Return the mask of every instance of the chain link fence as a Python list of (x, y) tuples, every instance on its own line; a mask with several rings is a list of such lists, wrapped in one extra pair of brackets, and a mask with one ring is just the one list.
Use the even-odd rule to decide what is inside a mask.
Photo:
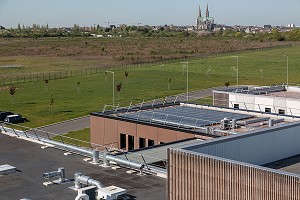
[(228, 56), (237, 54), (262, 51), (272, 49), (284, 48), (293, 46), (290, 44), (286, 45), (275, 46), (260, 48), (248, 49), (237, 51), (233, 51), (203, 55), (196, 55), (186, 56), (182, 58), (177, 58), (167, 59), (156, 61), (150, 61), (142, 63), (131, 64), (127, 65), (118, 65), (108, 66), (96, 67), (84, 68), (76, 70), (69, 70), (57, 72), (41, 73), (37, 73), (14, 75), (0, 75), (0, 86), (4, 86), (16, 84), (20, 83), (35, 82), (49, 80), (63, 79), (71, 77), (101, 73), (108, 70), (125, 70), (134, 68), (151, 66), (155, 65), (159, 65), (177, 62), (187, 61), (193, 59), (202, 59), (213, 58), (217, 57)]

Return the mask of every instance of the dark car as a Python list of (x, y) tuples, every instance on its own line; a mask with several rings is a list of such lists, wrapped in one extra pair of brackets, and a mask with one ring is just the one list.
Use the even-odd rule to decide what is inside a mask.
[(5, 118), (9, 115), (15, 115), (11, 112), (0, 111), (0, 121), (4, 121)]
[(21, 116), (23, 115), (17, 114), (15, 115), (8, 115), (4, 120), (4, 122), (16, 124), (17, 123), (23, 123), (29, 121), (25, 118)]

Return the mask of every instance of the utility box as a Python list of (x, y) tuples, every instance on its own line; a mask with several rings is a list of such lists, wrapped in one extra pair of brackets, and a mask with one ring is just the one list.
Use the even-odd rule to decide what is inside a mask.
[(101, 188), (103, 189), (98, 189), (98, 198), (105, 200), (115, 200), (119, 198), (119, 199), (123, 197), (124, 197), (125, 200), (126, 196), (126, 189), (121, 188), (114, 186), (108, 186), (110, 187)]

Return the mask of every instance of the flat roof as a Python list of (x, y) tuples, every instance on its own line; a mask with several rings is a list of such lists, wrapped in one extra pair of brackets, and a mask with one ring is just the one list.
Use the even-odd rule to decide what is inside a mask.
[[(269, 119), (272, 119), (273, 125), (279, 126), (285, 124), (300, 120), (296, 118), (288, 116), (281, 116), (270, 113), (262, 113), (255, 111), (248, 111), (230, 108), (224, 108), (213, 106), (208, 106), (186, 103), (180, 103), (182, 104), (156, 105), (141, 107), (130, 107), (117, 109), (113, 111), (95, 112), (90, 115), (96, 116), (135, 123), (180, 131), (198, 135), (206, 136), (212, 138), (248, 132), (254, 130), (261, 130), (269, 128)], [(227, 124), (225, 128), (223, 126), (222, 121), (226, 118)], [(231, 125), (235, 119), (237, 125)]]
[(300, 175), (300, 154), (298, 155), (297, 155), (287, 158), (264, 165), (264, 167), (272, 168), (273, 169), (277, 169), (283, 171), (292, 173)]
[(265, 96), (279, 97), (284, 98), (296, 99), (300, 100), (300, 94), (299, 92), (285, 91), (281, 91), (283, 92), (280, 92), (265, 94)]
[(93, 165), (83, 161), (83, 156), (75, 155), (64, 156), (63, 151), (52, 148), (41, 149), (41, 145), (13, 137), (2, 134), (0, 134), (0, 165), (7, 164), (16, 167), (17, 172), (12, 174), (0, 176), (0, 188), (1, 200), (22, 199), (22, 198), (50, 200), (55, 199), (74, 200), (78, 193), (70, 189), (67, 187), (74, 186), (74, 182), (60, 185), (45, 186), (42, 184), (48, 180), (43, 179), (42, 173), (51, 171), (55, 171), (60, 167), (64, 167), (66, 171), (66, 179), (73, 179), (75, 172), (80, 172), (101, 182), (106, 186), (114, 185), (126, 189), (133, 199), (145, 199), (149, 200), (156, 199), (166, 199), (166, 180), (162, 178), (150, 175), (140, 176), (126, 173), (127, 169), (122, 168), (117, 170), (114, 170), (110, 168), (103, 168), (97, 165)]
[(266, 86), (258, 87), (250, 86), (232, 87), (225, 88), (215, 91), (221, 91), (235, 93), (247, 94), (258, 95), (262, 95), (269, 94), (286, 91), (286, 87), (281, 85), (277, 86)]

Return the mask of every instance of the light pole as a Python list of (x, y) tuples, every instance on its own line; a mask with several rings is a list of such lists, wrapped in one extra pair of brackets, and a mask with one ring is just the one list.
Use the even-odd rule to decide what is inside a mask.
[(110, 71), (105, 71), (108, 73), (112, 73), (113, 75), (113, 89), (112, 87), (113, 91), (113, 110), (114, 108), (114, 88), (115, 90), (114, 86), (115, 88), (114, 84), (115, 86), (114, 81), (114, 72)]
[(286, 56), (286, 70), (287, 80), (287, 84), (286, 82), (287, 86), (289, 86), (289, 80), (288, 76), (289, 76), (288, 70), (289, 66), (289, 59), (288, 55), (284, 55), (285, 58)]
[(260, 78), (262, 82), (263, 79), (263, 69), (258, 70), (260, 71)]
[(237, 87), (239, 87), (239, 57), (237, 56), (231, 56), (234, 57), (237, 59)]
[(188, 74), (189, 70), (188, 72), (188, 67), (189, 63), (187, 62), (181, 62), (179, 63), (184, 64), (183, 66), (184, 68), (186, 64), (187, 70), (187, 95), (186, 93), (187, 99), (187, 103), (189, 98), (188, 95), (189, 88), (188, 85), (189, 78)]

